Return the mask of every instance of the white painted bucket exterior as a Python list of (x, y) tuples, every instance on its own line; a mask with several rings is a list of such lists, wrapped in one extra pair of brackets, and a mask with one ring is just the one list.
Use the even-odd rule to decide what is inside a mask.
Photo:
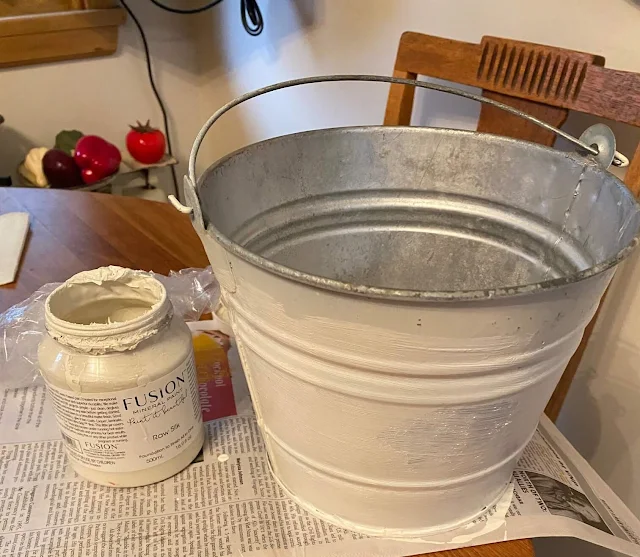
[(219, 243), (201, 230), (202, 240), (222, 289), (222, 299), (233, 327), (275, 477), (299, 504), (322, 518), (365, 534), (410, 537), (451, 528), (475, 518), (505, 493), (516, 462), (533, 434), (544, 408), (612, 276), (613, 269), (564, 287), (514, 298), (432, 304), (384, 301), (321, 290), (265, 271), (225, 251)]
[(456, 130), (378, 126), (303, 132), (250, 145), (213, 164), (195, 185), (195, 155), (207, 129), (230, 107), (261, 92), (239, 97), (210, 118), (196, 139), (185, 184), (185, 197), (217, 278), (236, 338), (275, 477), (296, 501), (316, 515), (367, 534), (414, 537), (451, 528), (475, 518), (505, 494), (516, 462), (535, 430), (539, 418), (616, 268), (638, 242), (640, 210), (626, 186), (590, 159), (507, 138)]

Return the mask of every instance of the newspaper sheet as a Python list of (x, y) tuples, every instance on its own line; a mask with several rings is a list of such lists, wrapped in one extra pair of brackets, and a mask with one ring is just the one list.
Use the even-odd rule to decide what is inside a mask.
[[(183, 472), (161, 483), (139, 488), (116, 489), (98, 486), (75, 475), (66, 464), (63, 445), (44, 386), (0, 391), (0, 557), (182, 556), (216, 557), (233, 555), (270, 556), (362, 556), (395, 557), (521, 538), (557, 536), (573, 536), (629, 555), (640, 556), (640, 523), (544, 416), (513, 474), (513, 491), (485, 516), (462, 528), (425, 539), (411, 541), (371, 538), (325, 523), (302, 510), (284, 494), (270, 475), (266, 452), (253, 412), (237, 356), (233, 348), (229, 354), (232, 370), (232, 390), (220, 377), (212, 384), (236, 399), (230, 404), (215, 404), (215, 392), (205, 386), (201, 391), (208, 418), (217, 418), (206, 422), (207, 440), (200, 456)], [(214, 408), (233, 409), (236, 415), (216, 416)]]

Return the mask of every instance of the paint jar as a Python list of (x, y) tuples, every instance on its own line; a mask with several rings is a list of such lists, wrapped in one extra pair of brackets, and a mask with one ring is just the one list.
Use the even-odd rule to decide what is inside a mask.
[(143, 272), (111, 266), (77, 274), (51, 293), (45, 303), (45, 321), (48, 334), (39, 346), (39, 366), (48, 388), (71, 467), (80, 475), (99, 484), (122, 487), (140, 486), (163, 480), (181, 471), (197, 456), (203, 445), (204, 434), (190, 331), (182, 319), (175, 314), (163, 284)]

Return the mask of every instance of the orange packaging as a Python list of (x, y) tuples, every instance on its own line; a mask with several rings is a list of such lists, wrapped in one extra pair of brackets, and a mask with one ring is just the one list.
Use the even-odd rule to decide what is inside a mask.
[(190, 324), (192, 330), (195, 359), (203, 419), (207, 421), (237, 414), (234, 396), (230, 368), (227, 354), (230, 348), (230, 340), (228, 336), (216, 330), (197, 330), (206, 326), (204, 321)]

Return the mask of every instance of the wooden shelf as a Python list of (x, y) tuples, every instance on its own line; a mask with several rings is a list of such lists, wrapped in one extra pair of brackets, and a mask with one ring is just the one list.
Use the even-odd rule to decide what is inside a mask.
[(105, 9), (82, 9), (41, 14), (0, 17), (0, 68), (72, 59), (109, 55), (116, 51), (118, 42), (118, 29), (125, 21), (126, 13), (123, 9), (114, 7)]
[(29, 0), (25, 1), (17, 0), (0, 0), (0, 17), (17, 16), (23, 15), (38, 14), (66, 11), (76, 9), (85, 9), (82, 0)]

